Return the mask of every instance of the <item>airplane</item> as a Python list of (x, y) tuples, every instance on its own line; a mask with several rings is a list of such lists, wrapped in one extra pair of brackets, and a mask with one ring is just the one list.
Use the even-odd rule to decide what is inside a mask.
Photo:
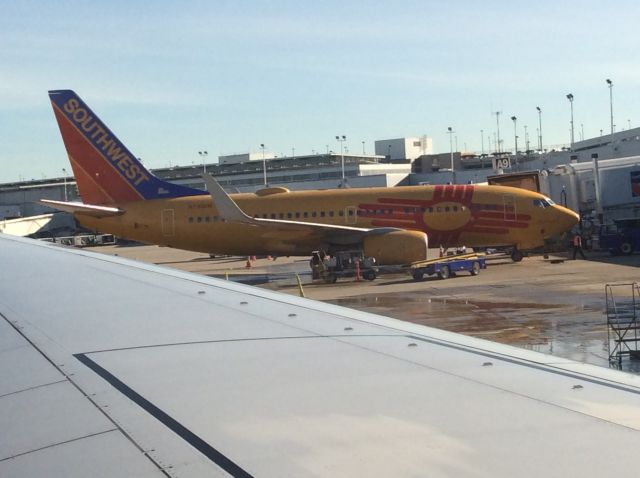
[(53, 208), (72, 213), (82, 226), (132, 240), (212, 254), (249, 255), (309, 255), (317, 249), (330, 253), (342, 250), (362, 250), (365, 256), (374, 257), (380, 265), (410, 263), (426, 259), (428, 242), (446, 247), (465, 245), (469, 247), (509, 247), (513, 261), (522, 260), (522, 252), (542, 246), (547, 238), (561, 234), (577, 224), (579, 217), (576, 213), (535, 192), (510, 187), (479, 185), (430, 185), (384, 188), (337, 189), (293, 192), (283, 187), (264, 188), (253, 193), (227, 195), (211, 177), (205, 177), (209, 192), (170, 183), (153, 176), (82, 100), (72, 90), (51, 90), (49, 95), (83, 203), (46, 200), (40, 202)]
[(584, 478), (628, 475), (638, 461), (632, 451), (640, 446), (640, 377), (623, 372), (259, 288), (106, 255), (0, 234), (0, 474), (3, 478), (158, 477), (454, 477), (507, 477), (574, 476)]

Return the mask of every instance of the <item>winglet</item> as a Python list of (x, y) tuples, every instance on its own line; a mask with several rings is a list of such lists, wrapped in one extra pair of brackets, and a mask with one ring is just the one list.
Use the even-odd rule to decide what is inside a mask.
[(253, 224), (257, 222), (251, 217), (245, 214), (210, 174), (203, 174), (202, 176), (215, 206), (218, 211), (219, 217), (223, 220), (233, 222), (240, 222)]

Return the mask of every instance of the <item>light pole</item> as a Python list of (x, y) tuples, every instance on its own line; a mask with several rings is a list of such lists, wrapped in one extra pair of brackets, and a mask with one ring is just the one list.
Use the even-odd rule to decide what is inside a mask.
[(582, 123), (580, 124), (581, 128), (581, 141), (585, 140), (584, 139), (584, 124)]
[(542, 152), (542, 136), (541, 117), (541, 109), (539, 106), (535, 106), (538, 112), (539, 121), (538, 134), (538, 141), (539, 151)]
[(481, 128), (481, 155), (484, 155), (484, 132)]
[(268, 188), (267, 177), (267, 170), (265, 154), (265, 145), (261, 143), (260, 146), (262, 151), (263, 169), (263, 174), (264, 186)]
[(203, 174), (206, 174), (206, 159), (208, 155), (208, 152), (206, 151), (200, 151), (197, 153), (201, 156), (203, 167)]
[(454, 132), (452, 128), (453, 127), (448, 127), (448, 133), (450, 137), (450, 165), (452, 173), (452, 184), (456, 184), (455, 170), (454, 165), (453, 144), (453, 136)]
[(496, 141), (497, 147), (497, 151), (498, 155), (499, 155), (501, 151), (500, 144), (501, 146), (500, 133), (499, 117), (501, 113), (502, 112), (498, 111), (494, 113), (496, 115), (497, 133), (497, 143)]
[(570, 101), (571, 115), (571, 132), (570, 139), (571, 143), (570, 145), (570, 149), (573, 150), (574, 144), (574, 125), (573, 106), (573, 102), (574, 98), (573, 94), (570, 93), (566, 95), (567, 99)]
[(518, 170), (518, 151), (517, 138), (518, 140), (517, 131), (517, 117), (512, 115), (511, 120), (513, 121), (514, 127), (514, 139), (515, 147), (514, 156), (515, 164), (516, 168), (514, 169)]
[(365, 155), (365, 141), (362, 141), (362, 154)]
[(66, 203), (68, 201), (67, 186), (67, 172), (65, 168), (62, 168), (64, 184), (64, 199)]
[(612, 91), (613, 85), (612, 80), (608, 79), (606, 79), (606, 83), (608, 84), (610, 96), (610, 114), (611, 136), (611, 142), (613, 143), (614, 128), (613, 117), (613, 108)]
[(526, 125), (524, 125), (525, 139), (525, 154), (528, 158), (529, 152), (529, 143), (528, 126)]
[(346, 136), (344, 135), (336, 135), (335, 137), (338, 142), (340, 142), (341, 150), (341, 160), (342, 180), (340, 185), (343, 189), (346, 185), (345, 174), (344, 153), (344, 143), (346, 140)]

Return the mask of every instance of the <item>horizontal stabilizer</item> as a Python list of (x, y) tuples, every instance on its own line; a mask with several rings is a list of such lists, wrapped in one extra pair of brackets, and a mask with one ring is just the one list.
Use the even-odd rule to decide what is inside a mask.
[(68, 202), (42, 199), (38, 202), (42, 204), (55, 209), (73, 214), (81, 214), (101, 218), (99, 217), (117, 216), (123, 214), (123, 210), (116, 208), (104, 206), (92, 205), (76, 202)]

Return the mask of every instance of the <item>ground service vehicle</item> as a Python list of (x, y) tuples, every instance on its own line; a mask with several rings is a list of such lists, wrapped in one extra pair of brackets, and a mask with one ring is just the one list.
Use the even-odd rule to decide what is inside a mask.
[(462, 254), (438, 258), (426, 261), (422, 261), (414, 263), (409, 266), (411, 274), (416, 281), (423, 280), (425, 275), (436, 275), (441, 279), (446, 279), (452, 276), (455, 276), (457, 272), (463, 271), (468, 272), (472, 275), (478, 275), (481, 269), (486, 269), (486, 262), (484, 254), (471, 253), (469, 254)]
[(601, 249), (606, 249), (612, 254), (631, 254), (635, 251), (640, 249), (640, 219), (633, 218), (631, 219), (624, 219), (614, 220), (614, 224), (605, 224), (600, 227), (599, 236), (599, 244)]
[(340, 251), (331, 256), (327, 255), (322, 251), (313, 251), (310, 263), (312, 271), (312, 278), (315, 280), (323, 280), (327, 283), (335, 283), (339, 277), (354, 277), (359, 276), (367, 280), (371, 281), (375, 280), (378, 274), (378, 268), (374, 258), (364, 256), (361, 251), (357, 250), (351, 251)]

